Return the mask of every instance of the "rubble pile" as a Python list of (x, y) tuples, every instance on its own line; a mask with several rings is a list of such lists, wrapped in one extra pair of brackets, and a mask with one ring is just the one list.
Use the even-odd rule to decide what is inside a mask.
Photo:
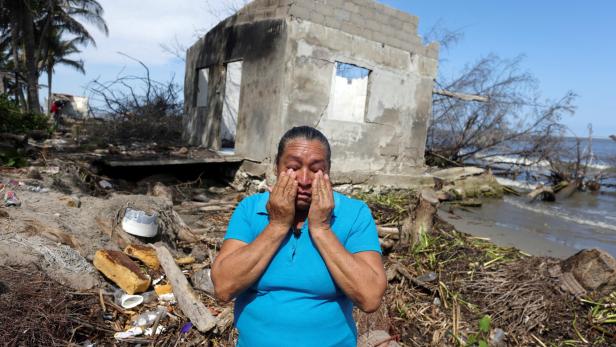
[[(241, 198), (265, 184), (247, 176), (239, 188), (237, 180), (227, 187), (208, 185), (201, 182), (174, 182), (150, 177), (147, 183), (134, 183), (134, 191), (119, 188), (130, 185), (108, 177), (88, 176), (98, 187), (79, 185), (80, 166), (51, 161), (28, 169), (0, 169), (0, 176), (3, 205), (0, 209), (0, 293), (1, 326), (10, 328), (0, 333), (0, 338), (15, 345), (203, 345), (223, 346), (234, 345), (233, 304), (220, 304), (214, 299), (210, 270), (234, 207)], [(460, 233), (436, 217), (436, 210), (439, 205), (502, 192), (490, 173), (467, 170), (438, 174), (435, 187), (416, 192), (400, 190), (355, 193), (368, 203), (377, 222), (389, 284), (382, 306), (372, 315), (355, 311), (361, 346), (477, 345), (482, 341), (492, 346), (542, 345), (571, 343), (607, 346), (614, 343), (615, 328), (614, 259), (600, 251), (589, 251), (564, 261), (550, 258), (531, 257), (517, 250), (498, 247), (485, 240)]]

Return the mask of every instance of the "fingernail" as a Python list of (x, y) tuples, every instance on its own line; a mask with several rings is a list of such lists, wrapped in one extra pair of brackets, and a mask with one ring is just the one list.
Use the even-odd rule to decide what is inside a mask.
[(326, 180), (329, 180), (329, 175), (327, 174), (325, 174), (324, 177)]

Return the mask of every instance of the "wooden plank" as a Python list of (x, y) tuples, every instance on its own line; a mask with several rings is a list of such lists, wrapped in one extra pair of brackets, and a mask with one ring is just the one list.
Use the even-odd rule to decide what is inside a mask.
[(173, 258), (167, 247), (160, 243), (154, 245), (163, 270), (172, 286), (174, 295), (182, 312), (186, 315), (200, 332), (205, 332), (209, 331), (215, 327), (217, 322), (216, 318), (211, 314), (209, 310), (200, 300), (193, 290), (193, 289)]

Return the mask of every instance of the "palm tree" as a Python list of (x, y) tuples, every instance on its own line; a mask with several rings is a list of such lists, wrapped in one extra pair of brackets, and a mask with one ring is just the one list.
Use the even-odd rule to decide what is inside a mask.
[(63, 29), (58, 30), (54, 30), (47, 41), (47, 49), (45, 53), (45, 60), (41, 61), (41, 69), (46, 72), (48, 84), (48, 111), (50, 108), (52, 97), (52, 81), (55, 65), (64, 65), (73, 68), (79, 72), (85, 74), (84, 61), (80, 59), (71, 59), (69, 56), (80, 53), (78, 46), (86, 44), (88, 40), (83, 37), (76, 37), (66, 40), (62, 39), (63, 33)]
[(103, 7), (95, 0), (0, 0), (0, 16), (3, 20), (0, 25), (8, 27), (8, 32), (11, 38), (11, 46), (16, 75), (23, 71), (27, 87), (28, 110), (36, 111), (41, 110), (38, 95), (38, 80), (41, 62), (48, 60), (46, 56), (50, 51), (47, 47), (53, 44), (53, 31), (61, 28), (63, 32), (79, 37), (83, 43), (94, 42), (92, 37), (81, 21), (91, 23), (108, 35), (108, 29), (103, 17)]

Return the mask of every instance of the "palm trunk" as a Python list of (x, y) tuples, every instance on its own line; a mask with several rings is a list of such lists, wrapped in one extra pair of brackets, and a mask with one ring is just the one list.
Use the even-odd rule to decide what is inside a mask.
[(19, 41), (18, 29), (19, 25), (15, 17), (12, 21), (11, 36), (11, 44), (14, 66), (14, 72), (15, 90), (14, 88), (15, 99), (23, 110), (26, 106), (23, 97), (21, 89), (20, 76), (21, 78), (20, 68), (20, 64), (18, 51)]
[(37, 62), (36, 46), (34, 34), (34, 24), (32, 14), (28, 8), (24, 13), (23, 21), (24, 27), (24, 47), (26, 63), (26, 78), (27, 86), (28, 108), (30, 112), (40, 112), (40, 105), (38, 91), (38, 75)]
[(50, 112), (52, 101), (52, 79), (53, 67), (49, 66), (47, 68), (48, 93), (47, 104), (47, 113), (50, 114)]

